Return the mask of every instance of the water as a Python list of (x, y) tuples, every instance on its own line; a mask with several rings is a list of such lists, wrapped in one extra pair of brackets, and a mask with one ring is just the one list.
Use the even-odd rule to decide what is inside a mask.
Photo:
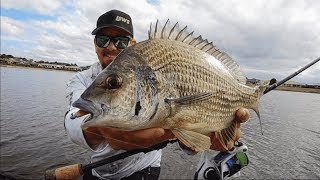
[(254, 118), (250, 123), (244, 125), (244, 142), (247, 142), (250, 152), (251, 164), (243, 173), (246, 177), (259, 178), (267, 177), (273, 179), (320, 179), (320, 173), (320, 114), (319, 110), (320, 106), (320, 94), (315, 94), (292, 92), (288, 92), (274, 91), (262, 98), (261, 113), (263, 122), (264, 136), (259, 132), (258, 119)]
[[(63, 119), (67, 104), (64, 92), (66, 81), (75, 73), (69, 72), (1, 67), (1, 110), (0, 175), (20, 179), (43, 179), (43, 174), (45, 170), (60, 166), (77, 163), (87, 163), (91, 153), (84, 149), (70, 142), (64, 129)], [(264, 135), (260, 133), (259, 121), (253, 112), (251, 120), (242, 126), (243, 136), (242, 141), (246, 143), (249, 148), (250, 165), (243, 170), (240, 178), (245, 179), (320, 179), (320, 154), (320, 94), (315, 94), (279, 91), (273, 91), (261, 98), (261, 113)], [(189, 156), (178, 150), (173, 146), (169, 145), (164, 151), (162, 164), (161, 179), (192, 179), (198, 162), (199, 155)]]
[(71, 77), (74, 73), (58, 71), (52, 71), (33, 69), (26, 69), (1, 67), (1, 148), (0, 174), (13, 177), (19, 179), (41, 179), (45, 170), (56, 166), (65, 165), (81, 161), (85, 161), (88, 157), (86, 150), (79, 147), (69, 141), (64, 130), (64, 124), (63, 119), (67, 106), (66, 100), (64, 92), (66, 80)]

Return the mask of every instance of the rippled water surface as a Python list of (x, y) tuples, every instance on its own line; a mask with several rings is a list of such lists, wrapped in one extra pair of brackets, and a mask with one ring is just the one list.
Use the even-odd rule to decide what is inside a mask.
[[(66, 110), (66, 101), (64, 91), (66, 81), (75, 73), (60, 71), (55, 71), (1, 67), (1, 110), (0, 175), (20, 179), (43, 179), (43, 174), (46, 169), (76, 163), (88, 163), (90, 152), (75, 145), (69, 141), (64, 130), (63, 117)], [(262, 97), (260, 110), (264, 135), (260, 133), (259, 121), (253, 112), (251, 120), (242, 126), (243, 136), (242, 141), (246, 143), (249, 149), (250, 165), (243, 170), (240, 178), (247, 179), (280, 179), (320, 179), (320, 94), (315, 94), (279, 91), (274, 91)], [(164, 151), (162, 164), (161, 179), (192, 179), (198, 162), (199, 155), (189, 156), (169, 145)]]

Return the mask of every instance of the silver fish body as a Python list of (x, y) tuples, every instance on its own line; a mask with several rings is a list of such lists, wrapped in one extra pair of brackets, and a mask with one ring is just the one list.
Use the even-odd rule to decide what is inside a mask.
[(195, 151), (203, 151), (210, 148), (211, 142), (208, 136), (211, 132), (216, 132), (216, 136), (225, 146), (235, 139), (235, 124), (233, 120), (235, 116), (235, 111), (241, 107), (253, 109), (258, 113), (259, 98), (266, 87), (258, 86), (253, 88), (245, 85), (245, 77), (237, 64), (226, 54), (218, 50), (210, 43), (200, 37), (195, 38), (184, 29), (180, 30), (175, 26), (168, 32), (167, 22), (160, 32), (157, 24), (155, 28), (150, 30), (149, 39), (123, 50), (109, 66), (102, 71), (87, 90), (82, 94), (81, 98), (100, 104), (103, 110), (101, 114), (89, 121), (83, 126), (107, 126), (119, 128), (125, 130), (135, 130), (153, 127), (162, 127), (171, 130), (180, 141)]

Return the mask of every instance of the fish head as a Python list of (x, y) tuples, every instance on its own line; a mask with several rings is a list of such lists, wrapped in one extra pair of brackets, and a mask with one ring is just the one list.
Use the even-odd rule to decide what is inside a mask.
[(149, 125), (150, 121), (154, 115), (156, 113), (159, 101), (158, 96), (158, 84), (156, 76), (154, 72), (139, 54), (131, 52), (128, 50), (123, 50), (115, 59), (115, 60), (100, 73), (93, 82), (85, 91), (81, 96), (82, 99), (93, 102), (95, 104), (100, 104), (102, 111), (99, 116), (95, 117), (91, 120), (86, 122), (83, 126), (86, 127), (92, 126), (97, 127), (105, 126), (118, 128), (124, 130), (133, 130), (142, 129)]

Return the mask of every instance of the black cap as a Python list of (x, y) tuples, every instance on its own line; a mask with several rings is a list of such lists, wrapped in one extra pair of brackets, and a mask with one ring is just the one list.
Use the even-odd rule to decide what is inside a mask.
[(100, 16), (97, 21), (97, 28), (92, 31), (92, 35), (96, 35), (98, 31), (99, 31), (103, 28), (108, 27), (117, 27), (127, 32), (132, 36), (133, 36), (133, 29), (131, 17), (127, 14), (123, 12), (116, 10), (112, 10), (110, 11), (109, 11)]

